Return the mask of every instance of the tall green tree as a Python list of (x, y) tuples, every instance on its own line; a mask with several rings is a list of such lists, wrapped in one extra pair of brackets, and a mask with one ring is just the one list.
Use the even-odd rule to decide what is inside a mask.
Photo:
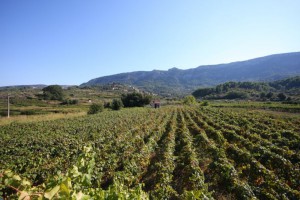
[(58, 85), (50, 85), (44, 88), (43, 89), (43, 93), (44, 99), (49, 100), (57, 100), (62, 101), (64, 96), (62, 87)]

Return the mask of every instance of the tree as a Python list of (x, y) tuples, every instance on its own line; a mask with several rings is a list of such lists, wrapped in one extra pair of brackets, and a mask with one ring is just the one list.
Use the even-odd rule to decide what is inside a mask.
[(61, 86), (57, 85), (49, 85), (51, 86), (46, 86), (48, 87), (43, 88), (43, 93), (44, 99), (49, 100), (57, 100), (62, 101), (64, 96), (63, 94), (63, 90)]
[(197, 102), (194, 96), (190, 95), (187, 96), (183, 99), (183, 103), (187, 105), (192, 105), (197, 103)]
[(234, 91), (230, 92), (229, 92), (223, 97), (226, 99), (244, 99), (248, 98), (248, 94), (244, 92)]
[(88, 114), (95, 114), (103, 111), (104, 109), (104, 108), (103, 104), (95, 104), (95, 103), (91, 105), (89, 109)]
[(280, 99), (278, 100), (284, 101), (287, 97), (284, 93), (280, 93), (276, 96)]
[(263, 92), (260, 93), (260, 98), (265, 98), (266, 96), (267, 95)]
[(133, 92), (134, 93), (123, 94), (121, 98), (122, 102), (125, 108), (126, 107), (141, 107), (146, 105), (150, 103), (151, 101), (151, 96), (142, 94), (141, 93)]
[(113, 99), (112, 103), (111, 104), (111, 108), (114, 110), (120, 110), (123, 106), (124, 108), (124, 106), (121, 100), (119, 99)]
[(270, 92), (265, 96), (269, 99), (273, 97), (273, 93), (271, 92)]
[[(216, 89), (214, 88), (201, 88), (199, 89), (198, 89), (191, 94), (195, 97), (197, 97), (202, 98), (208, 95), (212, 94), (216, 92)], [(219, 91), (217, 92), (221, 91), (220, 87), (219, 86), (217, 91)]]

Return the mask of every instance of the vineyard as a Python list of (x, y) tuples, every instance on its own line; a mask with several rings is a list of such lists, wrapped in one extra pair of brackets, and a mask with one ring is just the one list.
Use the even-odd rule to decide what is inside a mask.
[[(122, 187), (127, 193), (122, 196), (129, 199), (272, 199), (300, 199), (300, 120), (275, 116), (267, 113), (194, 106), (171, 106), (159, 109), (141, 108), (124, 109), (120, 111), (106, 111), (97, 115), (49, 121), (19, 124), (14, 123), (0, 127), (0, 184), (1, 195), (6, 198), (10, 195), (14, 199), (16, 190), (8, 186), (21, 178), (31, 181), (34, 192), (41, 195), (27, 197), (37, 198), (44, 194), (43, 198), (62, 198), (64, 194), (52, 184), (44, 184), (56, 177), (56, 184), (62, 184), (65, 180), (59, 179), (59, 175), (72, 177), (77, 181), (78, 185), (70, 180), (69, 188), (73, 188), (77, 195), (75, 199), (79, 199), (79, 191), (84, 194), (86, 198), (103, 199), (109, 196), (107, 191), (118, 190), (113, 195), (122, 195)], [(79, 169), (87, 168), (88, 175), (78, 181)], [(12, 172), (20, 176), (14, 175), (15, 180), (7, 181), (9, 177), (13, 177)], [(29, 189), (26, 194), (30, 194)]]

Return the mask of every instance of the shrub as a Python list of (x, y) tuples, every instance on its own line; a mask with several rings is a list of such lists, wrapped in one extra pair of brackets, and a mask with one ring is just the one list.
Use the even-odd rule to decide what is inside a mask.
[(283, 93), (279, 93), (277, 96), (279, 99), (280, 100), (282, 101), (286, 99), (288, 97)]
[(26, 111), (21, 111), (21, 113), (19, 114), (24, 115), (35, 115), (36, 113), (36, 111), (32, 110), (24, 110)]
[(119, 99), (113, 99), (112, 103), (111, 104), (111, 108), (114, 110), (120, 110), (123, 106), (124, 108), (124, 106), (121, 100)]
[(263, 98), (261, 99), (266, 98), (266, 93), (262, 92), (260, 94), (260, 98)]
[(103, 111), (104, 107), (103, 104), (95, 104), (95, 103), (91, 105), (89, 109), (88, 114), (95, 114)]
[(268, 99), (272, 98), (274, 94), (271, 92), (270, 92), (266, 94), (266, 96)]
[(79, 101), (75, 99), (73, 100), (68, 99), (66, 100), (65, 100), (60, 104), (65, 105), (73, 105), (78, 104)]
[(208, 106), (209, 105), (208, 101), (204, 101), (204, 103), (203, 101), (201, 105), (204, 106)]
[(104, 108), (111, 108), (111, 102), (105, 102), (104, 104)]
[(44, 99), (49, 100), (59, 100), (59, 101), (63, 100), (63, 90), (61, 86), (57, 85), (51, 85), (49, 86), (48, 86), (44, 88), (43, 89), (43, 93)]
[(190, 95), (187, 96), (183, 99), (183, 103), (187, 105), (192, 105), (197, 103), (197, 102), (194, 96)]
[(226, 94), (227, 95), (223, 97), (226, 99), (244, 99), (248, 98), (248, 94), (243, 92), (239, 92), (233, 91), (234, 92), (230, 92)]
[(70, 104), (74, 105), (79, 103), (80, 102), (76, 99), (71, 100), (71, 103)]

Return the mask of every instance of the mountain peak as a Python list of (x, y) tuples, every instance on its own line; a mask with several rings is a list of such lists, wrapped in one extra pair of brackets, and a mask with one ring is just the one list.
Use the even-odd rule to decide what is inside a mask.
[(179, 71), (180, 69), (176, 67), (175, 67), (168, 69), (168, 71)]

